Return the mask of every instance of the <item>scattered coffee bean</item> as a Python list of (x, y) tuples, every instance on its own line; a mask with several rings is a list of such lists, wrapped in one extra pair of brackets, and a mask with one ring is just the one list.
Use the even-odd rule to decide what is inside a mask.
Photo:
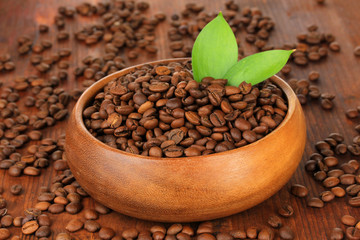
[(19, 184), (14, 184), (16, 185), (12, 185), (10, 188), (10, 192), (14, 195), (20, 195), (22, 191), (22, 186)]
[(291, 193), (296, 196), (299, 197), (306, 197), (308, 194), (308, 190), (305, 186), (298, 184), (293, 184), (291, 187)]
[(283, 204), (278, 210), (278, 212), (281, 216), (285, 217), (289, 217), (293, 215), (294, 211), (291, 205), (287, 204)]
[(286, 226), (284, 226), (279, 229), (279, 234), (282, 239), (291, 240), (295, 238), (295, 235), (293, 231), (290, 227)]

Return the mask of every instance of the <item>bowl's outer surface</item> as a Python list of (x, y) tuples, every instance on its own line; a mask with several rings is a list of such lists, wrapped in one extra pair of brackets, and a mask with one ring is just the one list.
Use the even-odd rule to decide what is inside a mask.
[[(168, 158), (152, 158), (128, 153), (109, 147), (91, 136), (83, 124), (82, 115), (83, 110), (94, 95), (102, 89), (108, 82), (117, 77), (126, 74), (135, 68), (132, 67), (110, 75), (96, 83), (85, 92), (78, 101), (69, 120), (66, 136), (66, 152), (67, 160), (73, 174), (81, 186), (97, 201), (121, 213), (143, 219), (170, 222), (183, 222), (209, 220), (230, 215), (245, 210), (262, 202), (278, 191), (290, 178), (296, 169), (300, 161), (304, 150), (306, 138), (306, 130), (305, 121), (301, 106), (291, 88), (282, 80), (276, 76), (272, 77), (273, 82), (283, 89), (288, 99), (288, 112), (284, 120), (274, 131), (258, 141), (240, 148), (225, 152), (204, 156), (172, 159)], [(155, 63), (167, 63), (171, 61), (181, 61), (181, 59), (159, 61)]]

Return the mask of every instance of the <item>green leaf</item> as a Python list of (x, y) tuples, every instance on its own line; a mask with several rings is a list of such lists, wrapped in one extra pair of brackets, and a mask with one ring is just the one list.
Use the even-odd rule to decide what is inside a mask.
[(242, 59), (236, 64), (229, 69), (223, 78), (228, 79), (228, 85), (237, 86), (242, 82), (250, 83), (254, 85), (263, 81), (272, 76), (281, 70), (288, 60), (291, 54), (295, 50), (270, 50), (254, 54)]
[(216, 18), (215, 18), (204, 27), (198, 36), (194, 44), (192, 52), (192, 66), (194, 79), (199, 82), (205, 77), (222, 78), (227, 71), (238, 61), (238, 48), (235, 36), (230, 27), (224, 18), (221, 11)]

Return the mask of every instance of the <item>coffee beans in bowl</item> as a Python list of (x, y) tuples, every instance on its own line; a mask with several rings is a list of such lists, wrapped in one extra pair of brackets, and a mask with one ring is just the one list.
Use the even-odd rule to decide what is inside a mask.
[(214, 79), (210, 77), (204, 78), (200, 84), (192, 78), (190, 62), (172, 62), (166, 65), (145, 65), (108, 83), (94, 98), (88, 107), (84, 109), (83, 116), (85, 125), (91, 134), (106, 144), (110, 146), (130, 153), (153, 157), (190, 157), (228, 151), (255, 142), (274, 130), (282, 122), (287, 112), (287, 101), (283, 92), (279, 87), (269, 81), (254, 86), (244, 83), (237, 87), (226, 85), (227, 79)]
[(173, 59), (144, 64), (119, 71), (100, 80), (85, 91), (78, 101), (70, 118), (67, 130), (65, 148), (69, 166), (80, 185), (94, 198), (101, 203), (119, 212), (139, 218), (160, 221), (198, 221), (226, 216), (244, 210), (261, 202), (275, 193), (287, 182), (295, 170), (300, 160), (304, 149), (306, 136), (304, 118), (300, 104), (291, 88), (282, 80), (275, 76), (263, 83), (253, 86), (242, 84), (238, 87), (228, 87), (224, 79), (204, 78), (201, 83), (193, 81), (189, 59)]

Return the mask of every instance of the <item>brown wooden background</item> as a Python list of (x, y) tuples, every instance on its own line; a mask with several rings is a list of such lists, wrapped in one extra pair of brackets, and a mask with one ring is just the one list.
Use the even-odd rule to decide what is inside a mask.
[[(246, 228), (253, 225), (260, 228), (265, 225), (269, 215), (274, 214), (282, 202), (290, 202), (295, 211), (294, 217), (284, 220), (296, 233), (298, 239), (328, 239), (331, 229), (336, 226), (343, 227), (340, 221), (341, 216), (349, 213), (356, 217), (360, 220), (360, 211), (347, 205), (347, 198), (337, 199), (325, 205), (324, 209), (313, 209), (306, 207), (305, 199), (300, 199), (290, 195), (288, 190), (291, 183), (301, 183), (311, 188), (310, 195), (317, 196), (324, 189), (309, 176), (304, 169), (304, 164), (308, 157), (313, 151), (313, 144), (317, 141), (325, 138), (331, 132), (339, 132), (345, 135), (346, 142), (350, 143), (355, 133), (354, 126), (359, 123), (359, 119), (354, 121), (348, 120), (345, 116), (346, 109), (360, 105), (360, 58), (356, 58), (353, 54), (353, 49), (360, 44), (360, 0), (326, 0), (326, 5), (318, 5), (315, 0), (239, 0), (240, 7), (249, 6), (257, 6), (264, 14), (273, 18), (276, 23), (275, 29), (271, 35), (269, 44), (280, 45), (287, 42), (296, 42), (296, 34), (306, 31), (306, 27), (313, 23), (319, 25), (319, 31), (333, 33), (336, 37), (341, 46), (341, 51), (337, 53), (331, 53), (327, 60), (320, 63), (312, 64), (306, 68), (294, 67), (290, 77), (303, 78), (312, 70), (320, 71), (321, 77), (317, 84), (321, 90), (336, 94), (335, 108), (331, 111), (322, 110), (319, 103), (313, 101), (304, 106), (308, 130), (307, 144), (303, 160), (289, 183), (279, 192), (271, 198), (259, 205), (245, 212), (215, 221), (219, 230)], [(71, 65), (69, 80), (65, 81), (64, 87), (69, 90), (78, 85), (72, 73), (74, 67), (85, 56), (98, 54), (102, 52), (99, 44), (90, 48), (75, 41), (71, 33), (70, 40), (59, 44), (55, 39), (54, 35), (46, 34), (40, 36), (37, 30), (39, 24), (53, 24), (53, 19), (56, 14), (58, 6), (63, 5), (75, 6), (84, 1), (60, 0), (0, 0), (0, 53), (10, 52), (16, 63), (16, 71), (0, 75), (0, 81), (8, 83), (16, 76), (27, 76), (35, 72), (34, 68), (30, 67), (29, 56), (19, 56), (16, 51), (17, 46), (16, 39), (24, 33), (34, 37), (36, 43), (38, 39), (50, 39), (54, 44), (52, 50), (47, 50), (45, 55), (61, 47), (73, 48), (73, 52), (70, 58)], [(55, 174), (51, 166), (38, 177), (11, 177), (4, 171), (0, 170), (0, 185), (6, 190), (4, 196), (8, 201), (9, 211), (14, 217), (22, 214), (23, 210), (34, 205), (40, 185), (50, 185), (50, 180)], [(115, 213), (101, 217), (99, 221), (103, 226), (113, 227), (119, 235), (123, 229), (134, 226), (139, 229), (149, 228), (153, 223), (136, 219)], [(161, 59), (170, 57), (167, 35), (168, 22), (160, 24), (156, 31), (157, 38), (156, 44), (159, 49), (158, 54), (154, 57), (145, 55), (128, 64), (140, 63), (150, 60)], [(185, 3), (195, 1), (187, 0), (181, 1), (159, 0), (148, 1), (151, 6), (148, 13), (164, 12), (170, 15), (184, 9)], [(65, 230), (65, 224), (74, 216), (65, 213), (51, 216), (53, 223), (52, 227), (54, 231), (53, 236), (57, 233)], [(196, 0), (205, 5), (207, 11), (216, 11), (225, 9), (224, 1), (214, 0)], [(76, 31), (95, 19), (79, 17), (79, 21), (66, 25), (66, 29), (70, 32)], [(67, 122), (62, 122), (47, 130), (45, 135), (55, 137), (64, 132)], [(20, 182), (25, 190), (23, 194), (15, 197), (10, 195), (9, 186)], [(89, 239), (94, 236), (82, 230), (74, 235), (84, 239)], [(93, 207), (93, 201), (88, 198), (84, 200), (85, 207)], [(20, 234), (20, 229), (12, 227), (10, 232)], [(56, 32), (54, 25), (50, 32)], [(96, 0), (87, 1), (95, 4)], [(82, 213), (74, 217), (82, 217)]]

